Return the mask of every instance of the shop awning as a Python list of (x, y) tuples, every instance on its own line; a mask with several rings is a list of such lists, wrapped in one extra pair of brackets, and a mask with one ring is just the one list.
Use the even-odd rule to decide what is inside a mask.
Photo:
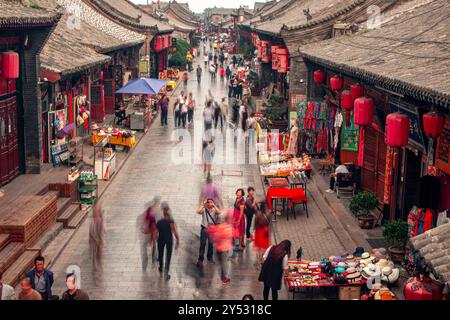
[(131, 80), (125, 86), (120, 89), (115, 92), (121, 94), (158, 94), (162, 88), (166, 85), (169, 80), (162, 80), (142, 77), (140, 78)]

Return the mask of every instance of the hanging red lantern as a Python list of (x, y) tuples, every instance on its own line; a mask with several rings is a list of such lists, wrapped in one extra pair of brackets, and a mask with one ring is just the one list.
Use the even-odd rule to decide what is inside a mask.
[(371, 125), (373, 121), (374, 111), (374, 103), (372, 99), (371, 98), (363, 97), (358, 97), (354, 102), (354, 123), (360, 126), (365, 127)]
[(346, 121), (346, 125), (347, 127), (350, 126), (350, 121), (351, 111), (353, 108), (353, 104), (351, 99), (350, 92), (349, 90), (344, 90), (341, 94), (341, 107), (346, 113), (346, 118), (345, 116)]
[(316, 70), (315, 72), (314, 70), (313, 76), (314, 82), (317, 84), (322, 84), (325, 79), (326, 75), (325, 73), (320, 70)]
[(8, 52), (3, 52), (1, 58), (1, 65), (2, 77), (6, 79), (18, 79), (19, 77), (19, 54), (16, 52), (10, 51), (6, 51)]
[(430, 112), (423, 115), (423, 125), (425, 133), (426, 136), (431, 139), (435, 139), (439, 137), (443, 131), (444, 130), (445, 122), (445, 117), (442, 115), (436, 112)]
[(287, 48), (283, 47), (277, 49), (277, 54), (279, 62), (279, 67), (278, 69), (279, 73), (287, 73), (287, 72), (289, 69), (289, 52)]
[(337, 76), (334, 76), (330, 78), (330, 88), (333, 90), (338, 91), (342, 89), (343, 84), (343, 80), (342, 78)]
[(392, 113), (387, 116), (386, 121), (386, 142), (389, 146), (394, 147), (405, 147), (408, 145), (409, 131), (409, 123), (410, 121), (408, 116), (404, 114), (398, 112), (396, 113)]
[(405, 300), (442, 300), (442, 287), (436, 284), (429, 278), (425, 278), (421, 276), (422, 277), (412, 277), (408, 279), (404, 286), (404, 294)]
[(104, 75), (103, 71), (100, 71), (100, 78), (99, 76), (101, 82), (102, 81), (104, 80)]
[(445, 123), (445, 117), (436, 112), (430, 112), (423, 115), (423, 124), (425, 135), (429, 138), (428, 145), (427, 156), (428, 154), (428, 163), (431, 167), (434, 163), (434, 140), (439, 137), (442, 133), (444, 129)]
[(154, 51), (159, 51), (163, 50), (163, 36), (159, 35), (154, 39), (154, 47), (153, 45)]
[(350, 92), (352, 101), (354, 102), (356, 99), (364, 96), (364, 86), (362, 86), (358, 84), (354, 85), (351, 85), (350, 88)]
[(271, 62), (271, 57), (272, 59), (269, 48), (270, 46), (270, 41), (262, 40), (261, 39), (262, 56), (261, 58), (263, 62), (267, 62), (265, 63)]

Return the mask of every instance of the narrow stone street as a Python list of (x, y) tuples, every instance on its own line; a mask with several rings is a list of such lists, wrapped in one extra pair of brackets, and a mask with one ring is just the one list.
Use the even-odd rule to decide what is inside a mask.
[[(56, 293), (64, 292), (66, 268), (74, 264), (81, 268), (81, 286), (94, 299), (239, 299), (247, 292), (258, 298), (262, 298), (262, 284), (257, 281), (259, 270), (255, 266), (256, 254), (250, 245), (236, 258), (231, 261), (231, 285), (224, 287), (220, 280), (220, 266), (208, 264), (200, 271), (196, 266), (199, 242), (200, 218), (195, 212), (200, 191), (205, 179), (201, 166), (196, 164), (173, 164), (172, 154), (177, 142), (174, 129), (173, 113), (169, 111), (169, 127), (161, 127), (159, 117), (130, 156), (121, 170), (117, 173), (103, 197), (107, 228), (105, 250), (104, 270), (101, 279), (94, 279), (89, 254), (88, 235), (91, 218), (86, 220), (52, 267), (56, 277), (54, 288)], [(171, 265), (171, 278), (168, 282), (161, 277), (156, 264), (151, 265), (144, 273), (141, 268), (140, 243), (136, 227), (136, 218), (145, 210), (145, 204), (157, 195), (169, 203), (180, 235), (180, 246), (173, 254)], [(310, 198), (308, 219), (302, 210), (297, 215), (297, 219), (287, 221), (285, 216), (278, 217), (278, 221), (272, 224), (272, 242), (290, 239), (293, 243), (293, 258), (300, 245), (307, 260), (340, 253), (345, 249), (352, 250), (351, 245), (343, 245), (323, 215), (327, 212)], [(257, 164), (222, 164), (213, 167), (212, 179), (221, 189), (225, 205), (232, 208), (236, 188), (255, 186), (258, 200), (264, 200), (264, 191)], [(208, 73), (204, 70), (201, 85), (198, 85), (193, 71), (186, 90), (181, 83), (172, 97), (171, 105), (181, 90), (193, 93), (197, 103), (193, 126), (198, 130), (202, 128), (202, 109), (209, 89), (217, 100), (226, 96), (224, 80), (210, 80)], [(288, 293), (286, 287), (279, 293), (282, 299), (288, 299)], [(190, 131), (196, 139), (202, 139), (190, 127)]]

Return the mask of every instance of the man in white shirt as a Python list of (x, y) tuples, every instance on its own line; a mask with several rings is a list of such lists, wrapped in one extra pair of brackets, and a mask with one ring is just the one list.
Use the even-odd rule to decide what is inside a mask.
[(327, 193), (333, 193), (334, 191), (336, 180), (337, 174), (348, 174), (349, 172), (346, 166), (337, 162), (336, 164), (338, 165), (334, 173), (331, 173), (330, 178), (330, 189), (326, 190)]
[(0, 271), (0, 300), (16, 300), (15, 292), (13, 288), (10, 286), (2, 282), (2, 274)]

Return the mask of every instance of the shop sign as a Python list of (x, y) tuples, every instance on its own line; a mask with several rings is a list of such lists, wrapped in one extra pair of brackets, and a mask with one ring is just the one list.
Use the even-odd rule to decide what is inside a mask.
[(450, 175), (450, 121), (447, 119), (443, 133), (439, 136), (436, 151), (436, 166), (441, 170)]
[(410, 121), (409, 136), (409, 145), (415, 148), (424, 153), (426, 152), (424, 145), (423, 132), (422, 134), (420, 115), (419, 117), (418, 111), (416, 107), (399, 102), (391, 102), (390, 109), (390, 113), (396, 112), (400, 112), (405, 114), (409, 117)]
[(384, 192), (383, 203), (387, 205), (391, 204), (390, 203), (391, 193), (391, 189), (393, 178), (393, 170), (396, 166), (397, 158), (397, 154), (394, 147), (387, 146), (386, 159), (385, 177)]
[(149, 62), (145, 60), (141, 60), (139, 64), (139, 71), (141, 76), (148, 75), (149, 70), (148, 65), (149, 67)]
[(358, 151), (359, 143), (359, 127), (355, 129), (355, 125), (353, 120), (353, 116), (350, 116), (350, 126), (345, 126), (347, 114), (343, 113), (343, 121), (344, 125), (342, 127), (342, 138), (341, 149), (345, 151), (349, 151), (356, 152)]

